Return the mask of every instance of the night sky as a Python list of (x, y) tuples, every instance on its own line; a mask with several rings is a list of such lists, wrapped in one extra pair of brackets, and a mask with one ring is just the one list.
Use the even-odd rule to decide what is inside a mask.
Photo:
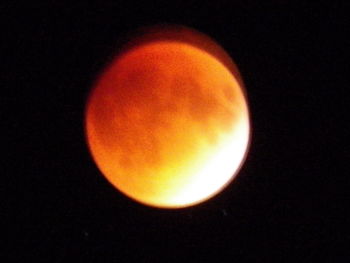
[[(4, 256), (15, 262), (72, 262), (206, 262), (240, 262), (249, 260), (255, 262), (294, 262), (323, 260), (327, 262), (350, 262), (350, 236), (344, 227), (350, 223), (345, 216), (349, 193), (342, 170), (346, 167), (342, 160), (350, 152), (345, 149), (343, 134), (346, 113), (343, 93), (349, 84), (345, 82), (346, 18), (345, 6), (336, 1), (316, 5), (293, 1), (209, 1), (189, 1), (157, 1), (153, 3), (106, 1), (96, 5), (68, 4), (51, 1), (41, 5), (22, 7), (15, 3), (0, 4), (1, 34), (1, 97), (2, 147), (6, 156), (1, 160), (3, 183), (0, 190), (5, 195), (0, 204), (1, 220), (6, 223), (0, 239), (5, 241)], [(237, 178), (221, 193), (211, 200), (193, 207), (175, 210), (165, 210), (146, 207), (127, 198), (112, 187), (98, 170), (88, 151), (84, 135), (84, 109), (87, 95), (97, 76), (114, 55), (129, 33), (142, 26), (177, 24), (191, 27), (212, 37), (228, 52), (240, 69), (246, 88), (251, 115), (252, 138), (248, 156)]]

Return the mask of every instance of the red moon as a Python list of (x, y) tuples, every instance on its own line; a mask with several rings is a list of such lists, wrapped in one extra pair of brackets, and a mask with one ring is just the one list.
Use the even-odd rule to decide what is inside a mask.
[(222, 190), (237, 174), (246, 155), (250, 134), (249, 113), (242, 80), (236, 66), (224, 50), (210, 38), (192, 29), (181, 27), (156, 28), (155, 27), (135, 37), (121, 50), (99, 76), (92, 89), (87, 101), (85, 115), (85, 126), (87, 142), (93, 158), (102, 173), (110, 183), (127, 196), (145, 205), (163, 208), (178, 208), (190, 206), (200, 203), (212, 197)]

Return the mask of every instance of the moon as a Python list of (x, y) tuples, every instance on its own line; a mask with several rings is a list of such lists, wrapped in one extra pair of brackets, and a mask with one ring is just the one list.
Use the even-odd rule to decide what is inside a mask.
[(108, 66), (101, 72), (93, 86), (87, 100), (85, 114), (85, 128), (87, 144), (94, 161), (101, 172), (110, 183), (123, 194), (138, 202), (149, 206), (161, 208), (181, 208), (196, 205), (213, 197), (231, 182), (237, 174), (246, 156), (250, 135), (249, 111), (242, 79), (235, 64), (226, 52), (213, 40), (207, 36), (189, 28), (179, 27), (158, 28), (154, 27), (132, 38), (117, 54)]

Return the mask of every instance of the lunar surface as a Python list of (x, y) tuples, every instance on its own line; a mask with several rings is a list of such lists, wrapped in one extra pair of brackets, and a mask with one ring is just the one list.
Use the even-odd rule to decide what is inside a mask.
[(227, 185), (237, 174), (246, 154), (250, 133), (248, 109), (242, 81), (234, 64), (223, 50), (210, 38), (189, 29), (176, 30), (158, 31), (156, 35), (146, 34), (127, 48), (121, 51), (100, 75), (92, 89), (86, 105), (85, 125), (87, 142), (92, 156), (100, 170), (110, 183), (127, 196), (146, 205), (164, 208), (179, 208), (194, 205), (211, 198)]

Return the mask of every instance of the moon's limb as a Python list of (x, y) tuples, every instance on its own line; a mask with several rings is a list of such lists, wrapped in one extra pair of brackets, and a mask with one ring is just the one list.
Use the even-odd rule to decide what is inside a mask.
[(142, 203), (153, 206), (173, 208), (193, 205), (209, 198), (214, 195), (234, 177), (244, 158), (249, 140), (249, 114), (240, 79), (216, 57), (204, 50), (183, 41), (169, 40), (156, 40), (136, 46), (117, 57), (110, 66), (100, 77), (87, 103), (86, 116), (86, 131), (89, 147), (96, 164), (104, 175), (115, 187), (128, 196)]

